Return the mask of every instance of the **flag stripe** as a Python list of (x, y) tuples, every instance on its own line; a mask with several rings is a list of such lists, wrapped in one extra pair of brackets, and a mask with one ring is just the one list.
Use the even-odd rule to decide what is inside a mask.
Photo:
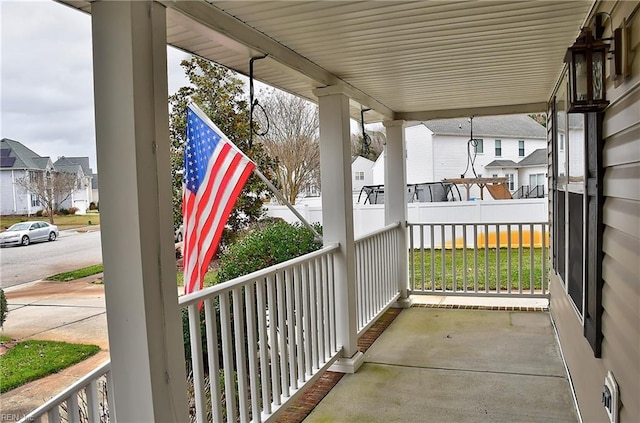
[(186, 294), (202, 288), (203, 280), (209, 264), (218, 247), (226, 223), (238, 197), (256, 165), (236, 148), (211, 120), (196, 105), (189, 105), (187, 112), (187, 142), (185, 148), (185, 185), (183, 201), (184, 231), (184, 290)]

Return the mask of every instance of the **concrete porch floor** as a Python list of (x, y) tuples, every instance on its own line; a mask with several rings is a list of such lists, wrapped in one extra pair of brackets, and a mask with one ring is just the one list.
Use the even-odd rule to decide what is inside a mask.
[(479, 310), (413, 307), (402, 312), (365, 353), (365, 363), (356, 374), (345, 375), (306, 418), (304, 422), (572, 422), (578, 421), (567, 377), (548, 312)]

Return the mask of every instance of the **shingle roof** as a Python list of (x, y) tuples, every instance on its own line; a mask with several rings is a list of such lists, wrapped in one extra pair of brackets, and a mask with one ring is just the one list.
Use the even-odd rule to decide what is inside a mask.
[(62, 166), (80, 165), (85, 175), (89, 176), (93, 174), (88, 157), (67, 157), (61, 156), (54, 164), (55, 167), (60, 170)]
[(2, 169), (34, 169), (43, 170), (51, 166), (51, 161), (49, 157), (43, 157), (34, 152), (19, 142), (11, 139), (3, 138), (0, 142), (0, 148), (5, 151), (2, 157), (15, 157), (15, 161), (3, 163)]
[(533, 152), (523, 159), (518, 163), (518, 167), (536, 166), (545, 165), (547, 164), (548, 154), (546, 149), (538, 149), (533, 151)]
[[(498, 138), (502, 137), (515, 138), (540, 139), (546, 139), (546, 129), (532, 118), (527, 115), (503, 115), (501, 116), (479, 116), (473, 118), (473, 134), (474, 138), (489, 137), (494, 137)], [(422, 122), (436, 135), (456, 135), (469, 136), (471, 129), (471, 123), (469, 118), (457, 118), (455, 119), (447, 119), (433, 120)]]
[(514, 168), (518, 167), (518, 164), (511, 160), (494, 160), (485, 166), (485, 168)]

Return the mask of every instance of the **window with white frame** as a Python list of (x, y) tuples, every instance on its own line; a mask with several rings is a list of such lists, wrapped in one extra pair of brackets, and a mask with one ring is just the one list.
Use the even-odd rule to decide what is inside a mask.
[(518, 143), (518, 153), (519, 157), (524, 157), (525, 155), (525, 141), (523, 140), (519, 140)]
[(497, 157), (501, 157), (502, 155), (501, 140), (495, 140), (495, 156)]
[(36, 207), (40, 206), (40, 203), (39, 198), (37, 195), (33, 194), (31, 194), (31, 207)]
[(514, 182), (514, 174), (512, 173), (506, 173), (505, 176), (507, 179), (507, 184), (508, 188), (510, 191), (514, 191), (515, 187)]
[(474, 139), (475, 149), (475, 153), (478, 154), (482, 154), (484, 153), (483, 148), (483, 139)]
[(365, 178), (365, 172), (363, 171), (356, 171), (355, 174), (355, 180), (358, 181), (363, 181)]

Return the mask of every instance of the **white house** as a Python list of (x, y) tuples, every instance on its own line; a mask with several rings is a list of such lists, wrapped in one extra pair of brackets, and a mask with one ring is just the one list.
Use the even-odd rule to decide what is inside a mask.
[(76, 174), (77, 178), (77, 189), (73, 191), (70, 197), (56, 206), (68, 208), (74, 206), (78, 208), (78, 213), (85, 213), (91, 200), (91, 171), (88, 157), (59, 158), (55, 163), (48, 157), (42, 157), (18, 141), (4, 138), (0, 141), (0, 153), (1, 157), (0, 168), (0, 215), (29, 215), (34, 214), (43, 209), (38, 197), (33, 193), (28, 192), (17, 183), (20, 178), (33, 177), (37, 174), (56, 171)]
[[(507, 177), (510, 191), (515, 192), (523, 185), (530, 185), (530, 180), (525, 172), (521, 178), (517, 164), (535, 151), (541, 149), (546, 149), (546, 129), (527, 115), (502, 115), (500, 116), (481, 116), (473, 118), (444, 119), (416, 122), (405, 129), (405, 136), (407, 153), (406, 170), (408, 184), (440, 181), (444, 179), (484, 177)], [(374, 166), (374, 184), (384, 184), (384, 154), (379, 157)], [(475, 186), (471, 196), (479, 196), (479, 190)]]
[(351, 167), (352, 175), (352, 190), (355, 192), (359, 192), (362, 188), (364, 186), (373, 184), (373, 174), (372, 169), (375, 163), (371, 160), (361, 156), (358, 156), (353, 159)]

